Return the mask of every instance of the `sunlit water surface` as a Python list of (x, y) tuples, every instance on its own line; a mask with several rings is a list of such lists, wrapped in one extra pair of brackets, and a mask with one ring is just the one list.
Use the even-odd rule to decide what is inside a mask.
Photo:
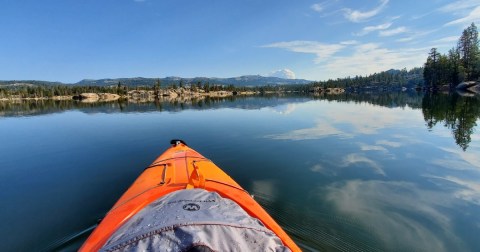
[[(345, 99), (341, 101), (296, 97), (247, 98), (189, 104), (114, 104), (57, 106), (53, 108), (11, 107), (4, 105), (0, 120), (0, 207), (2, 251), (32, 251), (45, 249), (76, 250), (89, 233), (70, 239), (93, 225), (103, 216), (146, 166), (167, 148), (170, 138), (180, 138), (221, 167), (257, 199), (297, 242), (304, 250), (354, 251), (478, 251), (480, 231), (480, 133), (477, 126), (479, 115), (474, 113), (464, 133), (461, 118), (455, 118), (450, 126), (441, 117), (453, 112), (440, 112), (435, 116), (428, 104), (432, 100), (422, 96), (398, 105), (394, 100), (370, 103)], [(457, 97), (453, 103), (462, 102), (468, 98)]]

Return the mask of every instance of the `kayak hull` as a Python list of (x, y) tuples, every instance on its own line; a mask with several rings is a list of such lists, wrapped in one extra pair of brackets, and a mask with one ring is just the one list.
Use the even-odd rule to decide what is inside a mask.
[(218, 193), (222, 197), (233, 200), (251, 216), (258, 219), (281, 239), (283, 243), (293, 251), (301, 251), (280, 226), (269, 215), (244, 189), (222, 170), (212, 162), (185, 144), (181, 141), (177, 141), (151, 164), (143, 172), (113, 206), (80, 249), (80, 251), (97, 251), (105, 244), (112, 234), (133, 216), (155, 200), (175, 191), (187, 189), (199, 188)]

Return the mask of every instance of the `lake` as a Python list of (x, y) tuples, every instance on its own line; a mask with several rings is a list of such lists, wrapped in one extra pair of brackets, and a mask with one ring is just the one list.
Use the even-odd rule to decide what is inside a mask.
[(94, 224), (103, 216), (143, 170), (160, 154), (169, 147), (169, 140), (179, 138), (224, 169), (264, 207), (305, 251), (477, 251), (480, 246), (480, 136), (480, 98), (455, 95), (407, 93), (387, 93), (383, 94), (349, 94), (319, 97), (293, 96), (238, 97), (187, 102), (168, 102), (142, 103), (120, 102), (87, 104), (73, 101), (47, 101), (12, 103), (0, 103), (0, 207), (2, 251), (74, 250), (79, 248)]

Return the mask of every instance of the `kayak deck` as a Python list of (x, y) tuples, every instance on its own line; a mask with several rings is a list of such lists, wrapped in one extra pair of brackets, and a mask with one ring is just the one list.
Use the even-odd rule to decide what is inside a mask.
[(199, 188), (209, 191), (216, 192), (221, 196), (232, 200), (244, 209), (249, 215), (262, 221), (265, 226), (272, 231), (281, 239), (283, 243), (293, 251), (301, 251), (283, 230), (253, 198), (238, 184), (229, 176), (211, 161), (189, 147), (181, 141), (177, 141), (166, 151), (161, 155), (149, 166), (143, 172), (123, 195), (119, 199), (83, 245), (80, 251), (96, 251), (100, 249), (114, 232), (133, 216), (155, 200), (177, 190)]

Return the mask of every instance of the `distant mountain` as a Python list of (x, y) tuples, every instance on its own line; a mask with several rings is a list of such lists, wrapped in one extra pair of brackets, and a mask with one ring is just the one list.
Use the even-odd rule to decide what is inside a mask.
[(122, 85), (133, 86), (150, 86), (155, 84), (157, 80), (160, 80), (162, 86), (166, 86), (174, 84), (178, 85), (181, 81), (184, 84), (196, 84), (199, 82), (203, 84), (208, 83), (211, 85), (223, 85), (246, 86), (257, 86), (276, 85), (307, 84), (312, 82), (312, 81), (301, 79), (287, 79), (276, 77), (266, 77), (258, 75), (248, 75), (244, 76), (227, 78), (214, 78), (203, 77), (187, 78), (177, 77), (155, 78), (141, 78), (143, 77), (129, 78), (103, 79), (95, 80), (85, 79), (74, 84), (75, 85), (90, 86), (107, 86), (116, 85), (120, 82)]
[(47, 85), (45, 86), (52, 85), (65, 85), (65, 83), (57, 82), (44, 81), (34, 80), (6, 80), (4, 81), (0, 80), (0, 86), (9, 87), (15, 87), (30, 86), (34, 86)]

